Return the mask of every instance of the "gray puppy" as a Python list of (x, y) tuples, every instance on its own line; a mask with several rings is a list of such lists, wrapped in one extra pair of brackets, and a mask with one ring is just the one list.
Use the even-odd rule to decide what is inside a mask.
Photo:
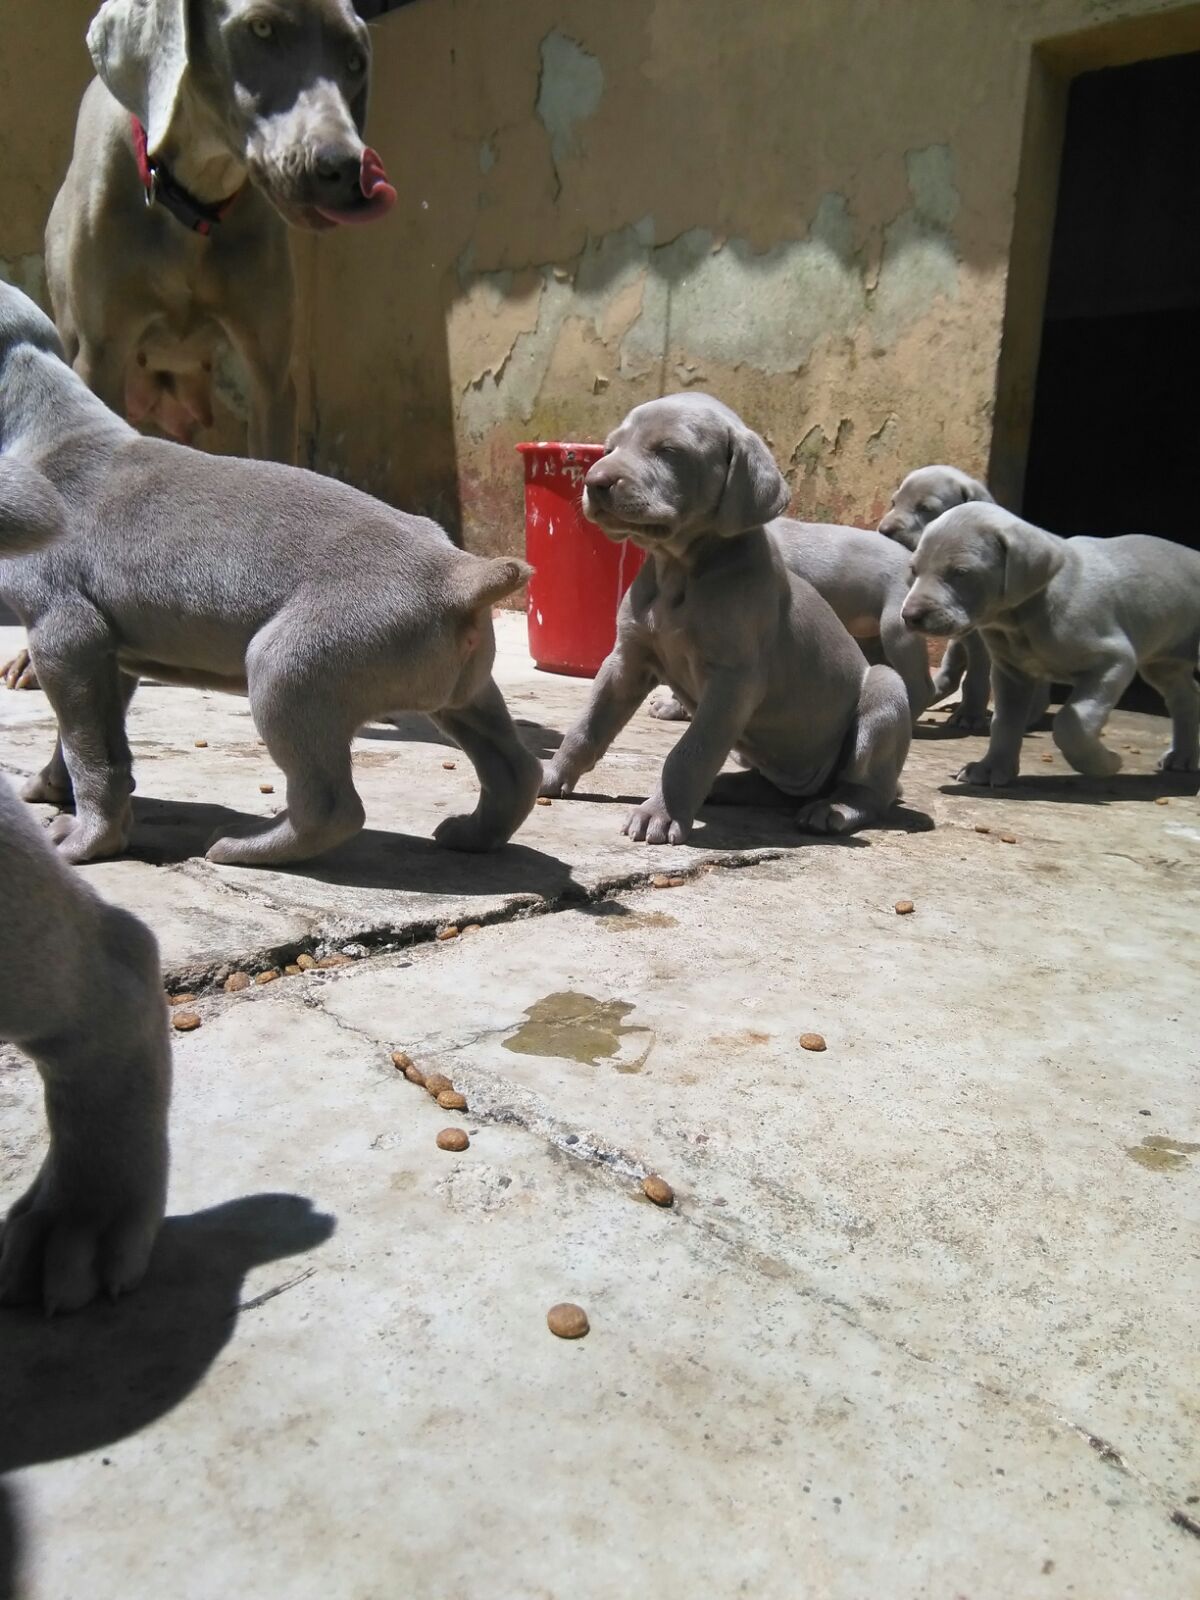
[(726, 759), (733, 753), (785, 792), (806, 799), (796, 815), (798, 826), (820, 832), (849, 832), (881, 817), (894, 802), (912, 731), (904, 684), (889, 666), (869, 666), (843, 626), (812, 586), (786, 569), (779, 546), (763, 526), (787, 504), (788, 488), (764, 442), (730, 409), (708, 396), (687, 393), (637, 406), (608, 438), (605, 456), (591, 467), (585, 481), (584, 514), (614, 540), (629, 538), (650, 554), (619, 608), (616, 644), (595, 680), (588, 707), (545, 770), (542, 794), (565, 795), (594, 766), (656, 682), (666, 682), (693, 719), (666, 760), (655, 794), (629, 814), (622, 829), (631, 839), (682, 844)]
[[(167, 1119), (171, 1071), (166, 1007), (155, 939), (138, 919), (105, 903), (65, 866), (8, 785), (0, 778), (0, 1039), (13, 1041), (33, 1058), (43, 1079), (51, 1145), (37, 1178), (0, 1225), (0, 1305), (40, 1300), (49, 1313), (79, 1309), (102, 1291), (114, 1297), (141, 1280), (164, 1212), (168, 1170)], [(29, 465), (0, 454), (0, 554), (10, 558), (66, 535), (66, 507), (47, 480)]]
[(73, 791), (76, 815), (58, 817), (50, 832), (67, 860), (81, 861), (122, 851), (129, 840), (133, 783), (124, 714), (139, 677), (248, 694), (258, 730), (287, 778), (287, 811), (250, 835), (219, 837), (207, 853), (217, 862), (262, 865), (299, 860), (327, 850), (360, 831), (365, 814), (352, 782), (350, 740), (363, 722), (399, 709), (426, 712), (464, 748), (483, 788), (475, 814), (444, 819), (435, 833), (439, 844), (479, 851), (505, 843), (533, 805), (541, 767), (519, 741), (491, 671), (494, 643), (490, 606), (522, 585), (530, 569), (517, 559), (482, 559), (457, 549), (437, 524), (401, 513), (343, 484), (280, 464), (208, 456), (163, 440), (143, 438), (106, 408), (64, 363), (54, 327), (23, 294), (0, 283), (0, 450), (39, 469), (60, 493), (66, 507), (67, 535), (42, 553), (0, 563), (0, 593), (27, 626), (35, 668), (59, 721), (59, 743), (48, 766), (24, 787), (25, 798), (66, 805)]
[[(807, 523), (779, 517), (767, 524), (767, 531), (778, 544), (787, 569), (812, 585), (830, 606), (870, 661), (886, 661), (904, 681), (914, 724), (934, 695), (925, 643), (903, 623), (901, 610), (909, 585), (907, 555), (900, 547), (884, 544), (873, 532), (846, 526)], [(651, 714), (665, 720), (686, 720), (687, 710), (672, 696), (651, 705)]]
[(1200, 554), (1165, 540), (1142, 536), (1061, 539), (994, 506), (965, 505), (943, 514), (925, 529), (913, 558), (913, 585), (903, 607), (908, 625), (930, 636), (957, 637), (978, 626), (991, 655), (995, 713), (985, 759), (967, 765), (958, 776), (967, 782), (1002, 786), (1015, 779), (1030, 703), (1043, 679), (1073, 684), (1072, 692), (1054, 719), (1053, 738), (1070, 765), (1087, 776), (1109, 776), (1121, 768), (1121, 758), (1099, 738), (1111, 711), (1138, 671), (1163, 696), (1172, 720), (1172, 745), (1159, 763), (1160, 770), (1197, 771), (1200, 693), (1193, 679), (1200, 647)]
[[(915, 551), (924, 528), (945, 511), (964, 503), (995, 503), (984, 484), (950, 465), (929, 465), (908, 474), (892, 497), (890, 508), (878, 524), (878, 532), (908, 551)], [(961, 701), (949, 716), (947, 725), (973, 732), (986, 732), (989, 724), (990, 663), (985, 646), (977, 633), (973, 632), (949, 642), (932, 685), (932, 704), (944, 699), (962, 685)], [(1033, 720), (1045, 710), (1044, 703)]]

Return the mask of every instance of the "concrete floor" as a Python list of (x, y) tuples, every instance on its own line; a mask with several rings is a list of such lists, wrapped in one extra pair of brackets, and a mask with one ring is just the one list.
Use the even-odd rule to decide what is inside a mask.
[[(128, 1301), (51, 1323), (9, 1312), (0, 1326), (0, 1592), (40, 1600), (268, 1596), (299, 1600), (614, 1600), (633, 1591), (777, 1600), (1189, 1598), (1200, 1593), (1200, 1269), (1195, 957), (1200, 801), (1152, 775), (1166, 722), (1122, 713), (1111, 728), (1127, 770), (1106, 784), (1069, 778), (1046, 733), (1031, 737), (1022, 782), (996, 795), (957, 790), (949, 775), (982, 744), (923, 727), (909, 765), (901, 826), (837, 845), (794, 835), (785, 814), (714, 807), (688, 848), (637, 847), (617, 835), (617, 795), (642, 796), (679, 730), (640, 714), (579, 799), (536, 809), (514, 847), (485, 860), (441, 854), (427, 840), (445, 810), (474, 800), (470, 765), (420, 723), (359, 739), (356, 764), (370, 826), (354, 846), (290, 873), (213, 867), (198, 856), (223, 814), (267, 814), (283, 792), (239, 700), (154, 686), (139, 692), (130, 721), (141, 797), (133, 855), (81, 870), (156, 928), (173, 989), (196, 990), (201, 1029), (177, 1036), (171, 1214), (147, 1285)], [(533, 746), (546, 752), (583, 702), (588, 685), (533, 672), (518, 618), (502, 618), (500, 678)], [(28, 1182), (44, 1144), (37, 1080), (22, 1058), (0, 1047), (0, 1197)], [(1, 694), (3, 767), (24, 773), (46, 757), (52, 723), (42, 695)], [(352, 964), (225, 995), (225, 974), (346, 948)], [(471, 1102), (468, 1115), (445, 1112), (390, 1065), (395, 1047), (450, 1076)], [(547, 1308), (564, 1299), (587, 1308), (590, 1336), (567, 1344), (546, 1331)], [(674, 1209), (654, 1208), (639, 1191), (650, 1170), (676, 1187)], [(449, 1155), (433, 1142), (447, 1123), (469, 1129), (470, 1150)], [(807, 1030), (826, 1036), (824, 1054), (798, 1048)], [(483, 927), (440, 942), (439, 928)]]

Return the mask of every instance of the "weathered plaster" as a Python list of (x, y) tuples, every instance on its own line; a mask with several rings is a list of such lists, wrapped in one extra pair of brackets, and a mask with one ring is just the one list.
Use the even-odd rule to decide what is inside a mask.
[(540, 50), (540, 72), (535, 112), (550, 137), (552, 157), (557, 171), (567, 156), (582, 154), (576, 126), (594, 114), (599, 105), (604, 87), (604, 73), (599, 61), (574, 39), (554, 28), (542, 39)]

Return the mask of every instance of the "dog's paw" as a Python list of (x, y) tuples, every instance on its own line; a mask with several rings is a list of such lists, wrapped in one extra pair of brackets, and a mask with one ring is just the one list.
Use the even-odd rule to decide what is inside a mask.
[(1069, 755), (1064, 749), (1062, 752), (1072, 767), (1083, 776), (1095, 778), (1111, 777), (1121, 770), (1123, 763), (1122, 756), (1102, 744), (1098, 743), (1082, 751), (1074, 749)]
[(70, 805), (73, 797), (70, 785), (55, 782), (51, 776), (51, 769), (47, 767), (37, 774), (30, 777), (22, 784), (19, 791), (23, 800), (32, 803), (42, 803), (60, 806)]
[(1157, 770), (1164, 772), (1178, 772), (1191, 773), (1200, 771), (1200, 760), (1195, 751), (1186, 751), (1178, 752), (1172, 747), (1162, 757), (1157, 764)]
[(664, 697), (651, 702), (648, 708), (648, 712), (651, 717), (661, 720), (674, 721), (690, 721), (690, 713), (674, 695), (669, 694)]
[(116, 1200), (102, 1191), (89, 1197), (73, 1193), (49, 1175), (49, 1157), (37, 1180), (14, 1206), (0, 1228), (0, 1305), (41, 1303), (48, 1315), (79, 1310), (103, 1292), (112, 1299), (136, 1287), (144, 1275), (163, 1215), (161, 1192), (157, 1185), (149, 1185), (145, 1196), (133, 1195), (125, 1182)]
[(0, 681), (6, 688), (16, 690), (37, 690), (40, 686), (28, 650), (24, 648), (0, 670)]
[(650, 799), (633, 809), (627, 816), (620, 830), (632, 840), (654, 844), (683, 844), (692, 830), (692, 821), (672, 818), (660, 800)]
[(850, 832), (862, 825), (865, 817), (861, 809), (843, 802), (816, 800), (799, 808), (795, 814), (795, 825), (802, 831), (824, 834), (842, 834)]
[(990, 730), (991, 714), (986, 708), (981, 711), (971, 709), (959, 704), (952, 708), (944, 726), (966, 733), (975, 734), (985, 734)]
[(435, 842), (439, 847), (469, 853), (481, 853), (498, 848), (506, 842), (507, 837), (498, 837), (494, 829), (483, 822), (476, 813), (448, 816), (435, 828), (433, 836)]
[(968, 763), (957, 773), (957, 781), (972, 785), (984, 787), (1005, 787), (1014, 781), (1017, 775), (1017, 768), (993, 763), (989, 758), (981, 761)]
[(576, 780), (559, 774), (554, 763), (550, 762), (545, 765), (538, 791), (538, 796), (551, 799), (568, 797), (574, 790)]
[(105, 824), (88, 825), (75, 814), (65, 813), (52, 819), (45, 832), (54, 844), (60, 858), (72, 864), (81, 864), (95, 859), (119, 855), (128, 845), (130, 829), (128, 821)]

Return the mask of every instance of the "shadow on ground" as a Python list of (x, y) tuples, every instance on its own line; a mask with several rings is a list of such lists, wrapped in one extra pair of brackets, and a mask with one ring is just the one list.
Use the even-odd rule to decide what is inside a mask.
[[(16, 1493), (2, 1475), (43, 1462), (71, 1457), (117, 1443), (168, 1413), (192, 1392), (235, 1331), (239, 1312), (260, 1302), (241, 1303), (242, 1281), (250, 1269), (313, 1249), (333, 1235), (335, 1218), (315, 1210), (310, 1200), (290, 1194), (258, 1194), (188, 1215), (169, 1218), (163, 1227), (146, 1280), (136, 1293), (114, 1304), (98, 1304), (74, 1316), (49, 1320), (34, 1309), (0, 1311), (0, 1600), (14, 1600), (21, 1591), (22, 1543)], [(295, 1273), (283, 1271), (280, 1283), (294, 1280)]]
[(1105, 805), (1117, 802), (1136, 800), (1152, 803), (1160, 797), (1193, 796), (1200, 792), (1200, 775), (1183, 773), (1131, 774), (1102, 779), (1089, 779), (1079, 775), (1068, 776), (1032, 774), (1018, 777), (1011, 785), (996, 788), (956, 782), (940, 785), (939, 792), (946, 795), (969, 795), (972, 799), (1062, 802), (1087, 805)]

